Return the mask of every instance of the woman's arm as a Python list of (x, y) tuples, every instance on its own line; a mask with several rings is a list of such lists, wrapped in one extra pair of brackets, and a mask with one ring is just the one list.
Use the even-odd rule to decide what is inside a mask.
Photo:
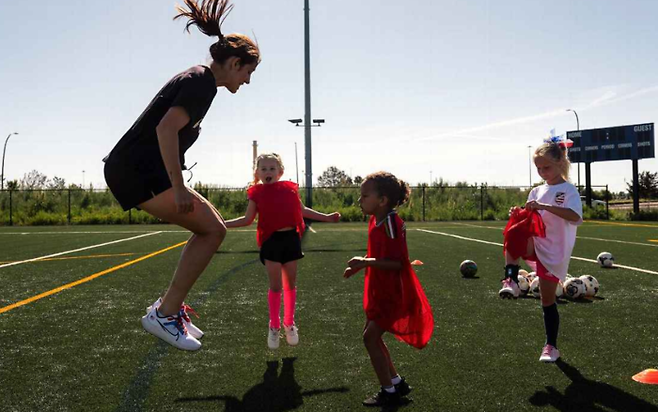
[(251, 225), (255, 218), (257, 210), (256, 203), (250, 199), (248, 203), (247, 211), (244, 216), (237, 218), (225, 221), (226, 227), (231, 228), (247, 226)]
[(341, 216), (339, 212), (334, 212), (330, 214), (326, 214), (313, 210), (315, 209), (308, 208), (302, 204), (302, 214), (304, 218), (306, 218), (324, 222), (338, 222)]
[(184, 184), (179, 156), (179, 139), (178, 132), (190, 121), (190, 117), (182, 107), (174, 106), (169, 109), (156, 128), (157, 137), (162, 158), (174, 191), (176, 210), (179, 213), (188, 213), (194, 211), (194, 198), (187, 190)]

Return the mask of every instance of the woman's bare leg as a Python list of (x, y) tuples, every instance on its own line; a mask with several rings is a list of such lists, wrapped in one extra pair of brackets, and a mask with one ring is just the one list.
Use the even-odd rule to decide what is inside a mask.
[(223, 219), (217, 210), (204, 198), (193, 190), (187, 188), (195, 197), (194, 210), (186, 214), (176, 213), (173, 189), (170, 189), (139, 205), (142, 210), (160, 219), (177, 225), (189, 230), (193, 233), (183, 250), (172, 280), (167, 291), (164, 296), (159, 310), (162, 315), (171, 315), (177, 313), (181, 305), (195, 282), (211, 260), (226, 235), (226, 229)]

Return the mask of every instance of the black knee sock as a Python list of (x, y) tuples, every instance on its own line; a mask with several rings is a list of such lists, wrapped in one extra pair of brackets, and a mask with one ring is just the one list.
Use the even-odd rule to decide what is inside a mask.
[(520, 267), (519, 265), (509, 264), (508, 263), (505, 267), (505, 278), (509, 278), (513, 280), (514, 282), (518, 283), (518, 275)]
[(543, 306), (544, 320), (546, 335), (546, 344), (549, 344), (555, 347), (557, 347), (556, 343), (559, 329), (559, 316), (557, 304), (555, 303), (549, 306)]

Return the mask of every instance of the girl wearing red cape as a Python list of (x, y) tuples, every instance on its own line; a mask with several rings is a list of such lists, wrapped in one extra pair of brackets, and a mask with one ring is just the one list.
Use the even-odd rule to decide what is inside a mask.
[(411, 388), (399, 374), (393, 364), (387, 347), (382, 338), (385, 332), (391, 333), (398, 339), (420, 349), (426, 346), (433, 332), (434, 322), (431, 307), (410, 263), (406, 241), (406, 226), (394, 209), (408, 201), (410, 190), (408, 184), (388, 172), (379, 172), (367, 176), (361, 186), (361, 196), (359, 200), (363, 212), (370, 216), (366, 257), (355, 257), (350, 260), (343, 276), (348, 279), (365, 267), (364, 297), (363, 304), (367, 319), (363, 336), (363, 340), (380, 383), (382, 390), (362, 402), (367, 406), (383, 406), (401, 404), (402, 398), (410, 393)]

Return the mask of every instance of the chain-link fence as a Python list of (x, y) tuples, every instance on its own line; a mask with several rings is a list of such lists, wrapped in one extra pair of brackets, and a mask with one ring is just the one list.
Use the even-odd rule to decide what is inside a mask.
[[(118, 224), (159, 223), (159, 220), (142, 211), (134, 209), (124, 212), (109, 190), (56, 189), (52, 190), (0, 190), (0, 225), (51, 225), (74, 224)], [(530, 187), (504, 187), (483, 185), (465, 186), (425, 185), (412, 188), (410, 201), (399, 209), (400, 216), (407, 221), (499, 220), (507, 219), (509, 208), (514, 205), (523, 205), (527, 198)], [(358, 203), (360, 187), (343, 187), (313, 188), (313, 209), (326, 213), (337, 211), (341, 213), (343, 221), (360, 221), (364, 219)], [(199, 192), (218, 208), (226, 219), (242, 216), (246, 210), (248, 201), (245, 188), (196, 188)], [(608, 219), (610, 215), (607, 200), (604, 206), (593, 206), (594, 218)], [(607, 186), (593, 186), (604, 192), (604, 199), (610, 199)], [(299, 190), (303, 201), (306, 205), (306, 189)]]

